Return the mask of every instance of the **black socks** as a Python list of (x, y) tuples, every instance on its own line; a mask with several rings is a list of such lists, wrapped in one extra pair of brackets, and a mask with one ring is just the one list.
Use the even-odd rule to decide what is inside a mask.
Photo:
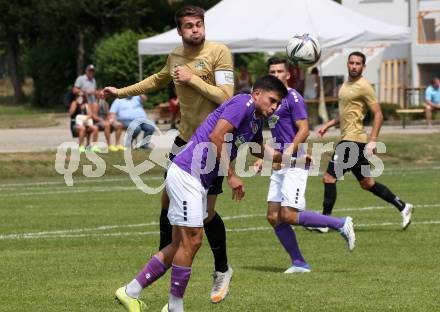
[(225, 273), (228, 269), (228, 263), (226, 249), (226, 232), (224, 223), (220, 216), (216, 212), (216, 214), (210, 222), (204, 225), (204, 229), (209, 243), (215, 260), (215, 271)]
[(375, 195), (388, 202), (394, 205), (399, 211), (403, 210), (405, 206), (405, 202), (401, 201), (399, 197), (398, 197), (393, 193), (385, 186), (381, 184), (376, 182), (369, 190), (371, 192)]
[(159, 250), (161, 250), (172, 242), (172, 225), (171, 225), (167, 216), (168, 210), (166, 209), (161, 209), (160, 222), (160, 243)]
[(324, 193), (323, 210), (323, 214), (326, 215), (331, 215), (332, 211), (333, 208), (336, 201), (337, 192), (336, 191), (336, 183), (324, 183)]
[[(210, 222), (204, 225), (204, 229), (214, 257), (215, 261), (215, 271), (225, 273), (228, 269), (228, 263), (226, 249), (226, 232), (224, 223), (220, 216), (216, 212), (216, 214)], [(160, 244), (159, 251), (171, 243), (172, 239), (172, 227), (169, 221), (167, 216), (168, 210), (162, 208), (160, 218)]]

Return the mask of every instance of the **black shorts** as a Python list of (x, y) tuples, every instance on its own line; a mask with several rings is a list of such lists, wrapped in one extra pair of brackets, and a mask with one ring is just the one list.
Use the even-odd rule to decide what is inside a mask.
[[(222, 187), (223, 179), (224, 181), (224, 176), (217, 176), (213, 182), (213, 184), (209, 187), (208, 191), (208, 195), (217, 195), (223, 193)], [(169, 159), (171, 162), (179, 151), (178, 148), (179, 148), (187, 144), (188, 143), (178, 136), (177, 136), (174, 141), (173, 146), (169, 154)], [(166, 178), (166, 173), (165, 171), (164, 177)]]
[(336, 178), (339, 179), (347, 172), (350, 171), (354, 174), (358, 181), (362, 180), (366, 177), (371, 177), (370, 166), (370, 162), (366, 159), (364, 155), (364, 151), (366, 144), (357, 142), (349, 141), (341, 141), (336, 145), (334, 153), (328, 165), (327, 173)]

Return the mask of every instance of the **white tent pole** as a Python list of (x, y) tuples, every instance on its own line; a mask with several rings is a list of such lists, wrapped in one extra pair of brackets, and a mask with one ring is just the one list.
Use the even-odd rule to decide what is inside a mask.
[(417, 0), (410, 0), (408, 7), (409, 7), (409, 22), (411, 30), (412, 38), (412, 42), (410, 50), (410, 57), (411, 65), (410, 70), (411, 74), (410, 76), (411, 80), (410, 85), (413, 88), (417, 88), (420, 83), (420, 78), (418, 74), (418, 67), (415, 58), (415, 47), (418, 40), (418, 22), (417, 18), (418, 6)]
[(143, 62), (142, 55), (140, 54), (138, 54), (138, 58), (139, 74), (139, 81), (141, 81), (143, 77), (143, 64), (142, 60)]
[(322, 61), (320, 60), (318, 65), (319, 73), (320, 86), (319, 95), (319, 99), (318, 114), (321, 118), (323, 122), (324, 123), (328, 122), (329, 119), (325, 101), (324, 87), (323, 78), (322, 65)]

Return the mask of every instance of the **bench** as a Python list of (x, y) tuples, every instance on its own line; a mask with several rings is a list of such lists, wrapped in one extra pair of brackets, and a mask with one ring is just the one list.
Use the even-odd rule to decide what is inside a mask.
[(398, 114), (402, 114), (402, 128), (405, 129), (406, 127), (407, 121), (406, 119), (408, 114), (424, 113), (426, 111), (422, 108), (407, 108), (403, 109), (396, 109), (396, 113)]

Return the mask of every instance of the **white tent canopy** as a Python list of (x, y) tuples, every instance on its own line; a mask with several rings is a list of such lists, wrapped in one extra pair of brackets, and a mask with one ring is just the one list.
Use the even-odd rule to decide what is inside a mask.
[[(206, 12), (205, 18), (206, 30), (206, 36), (207, 40), (222, 42), (228, 45), (232, 52), (267, 52), (284, 50), (287, 40), (296, 34), (309, 33), (317, 37), (323, 49), (370, 45), (376, 43), (399, 43), (410, 42), (410, 28), (389, 24), (364, 16), (341, 5), (331, 0), (224, 0)], [(138, 41), (138, 55), (168, 54), (172, 49), (181, 44), (181, 38), (177, 35), (177, 30), (173, 29), (162, 34)]]

